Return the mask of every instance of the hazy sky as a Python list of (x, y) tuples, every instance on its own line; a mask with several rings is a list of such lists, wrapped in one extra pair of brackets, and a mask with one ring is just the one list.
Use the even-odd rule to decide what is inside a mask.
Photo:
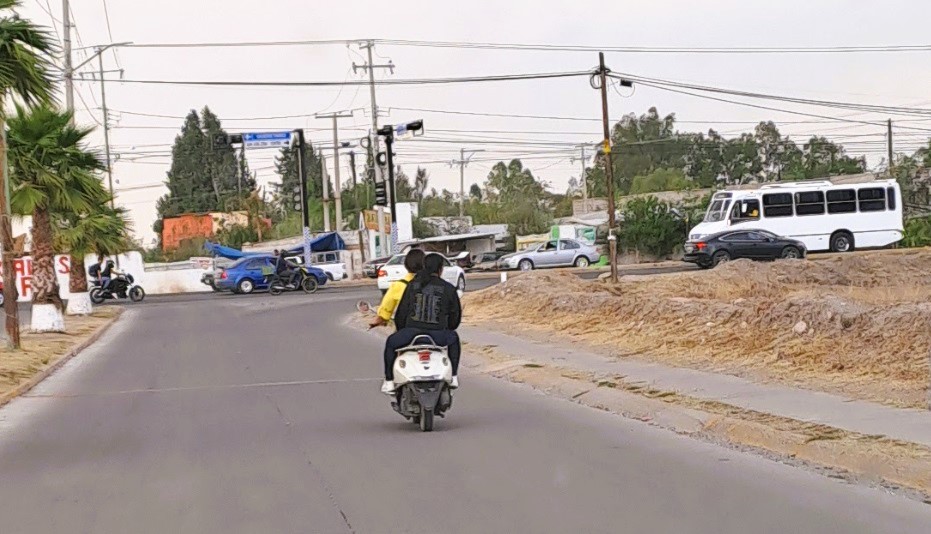
[[(270, 41), (381, 38), (390, 39), (660, 47), (803, 47), (930, 44), (931, 3), (921, 0), (819, 0), (771, 2), (723, 1), (488, 1), (311, 2), (304, 0), (159, 0), (106, 0), (113, 42), (153, 43)], [(599, 122), (502, 118), (390, 110), (401, 107), (491, 113), (600, 118), (600, 98), (584, 77), (567, 79), (438, 86), (379, 86), (378, 106), (391, 114), (380, 119), (382, 124), (424, 119), (428, 140), (397, 145), (398, 161), (412, 175), (418, 163), (429, 169), (432, 187), (458, 190), (458, 170), (443, 162), (457, 158), (460, 147), (485, 149), (466, 170), (466, 186), (483, 181), (494, 161), (521, 155), (538, 176), (560, 191), (580, 172), (575, 149), (525, 144), (531, 140), (580, 143), (599, 139)], [(113, 81), (107, 83), (107, 103), (113, 111), (111, 144), (121, 159), (114, 165), (117, 188), (136, 188), (119, 194), (119, 202), (132, 210), (137, 235), (151, 245), (156, 199), (166, 191), (160, 187), (138, 188), (163, 182), (170, 162), (169, 149), (186, 112), (209, 104), (229, 131), (305, 127), (312, 142), (332, 144), (331, 122), (312, 118), (315, 112), (357, 109), (354, 118), (341, 120), (340, 140), (357, 140), (370, 125), (368, 88), (261, 88), (142, 85)], [(607, 63), (614, 71), (774, 94), (874, 104), (931, 107), (931, 52), (802, 54), (670, 54), (608, 53)], [(356, 45), (243, 48), (126, 48), (105, 55), (106, 69), (124, 68), (126, 80), (338, 81), (361, 79), (350, 67), (365, 60)], [(475, 50), (379, 45), (375, 63), (395, 63), (395, 79), (587, 70), (597, 64), (596, 53)], [(744, 107), (641, 87), (610, 92), (611, 119), (657, 106), (662, 113), (676, 112), (681, 131), (716, 129), (729, 135), (752, 129), (754, 120), (801, 121), (804, 117)], [(851, 154), (866, 154), (874, 166), (882, 156), (884, 127), (824, 122), (785, 125), (780, 128), (802, 140), (810, 134), (823, 134), (848, 143)], [(110, 43), (103, 0), (72, 0), (77, 47)], [(90, 124), (101, 120), (99, 83), (78, 81), (77, 120)], [(43, 24), (54, 25), (61, 34), (61, 0), (25, 0), (20, 13)], [(756, 101), (760, 104), (830, 116), (880, 121), (889, 117), (851, 111)], [(249, 153), (250, 168), (258, 171), (261, 183), (276, 179), (273, 168), (274, 149)], [(896, 129), (897, 146), (910, 152), (926, 133)], [(931, 128), (931, 120), (892, 116), (897, 124)], [(235, 119), (307, 114), (303, 118), (243, 121)], [(348, 157), (343, 157), (343, 180), (348, 173)], [(76, 64), (87, 52), (75, 51)], [(509, 144), (488, 144), (495, 140), (511, 140)]]

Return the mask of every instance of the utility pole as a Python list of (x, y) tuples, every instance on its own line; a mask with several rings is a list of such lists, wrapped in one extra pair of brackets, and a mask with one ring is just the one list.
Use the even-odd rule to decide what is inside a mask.
[[(375, 65), (373, 61), (373, 50), (375, 45), (374, 41), (370, 40), (360, 45), (361, 49), (367, 50), (367, 63), (360, 66), (353, 63), (353, 72), (360, 68), (367, 71), (369, 76), (372, 123), (372, 129), (370, 135), (370, 144), (372, 152), (372, 161), (375, 173), (375, 181), (379, 182), (384, 181), (381, 170), (375, 159), (379, 152), (378, 119), (378, 108), (376, 102), (376, 97), (374, 73), (374, 69), (378, 68), (387, 69), (393, 74), (394, 65), (390, 62), (383, 65)], [(384, 206), (377, 206), (377, 213), (381, 251), (382, 256), (387, 256), (387, 236), (385, 228)]]
[[(295, 132), (297, 135), (297, 145), (298, 167), (301, 197), (301, 207), (303, 228), (304, 256), (305, 265), (309, 266), (311, 263), (311, 236), (309, 220), (308, 190), (307, 183), (307, 177), (305, 157), (306, 143), (303, 129), (299, 129)], [(324, 183), (326, 183), (325, 175), (324, 177)]]
[(0, 169), (2, 173), (3, 184), (0, 188), (0, 245), (0, 257), (2, 261), (3, 286), (2, 293), (4, 298), (3, 309), (5, 317), (5, 328), (7, 336), (7, 343), (10, 348), (18, 350), (21, 346), (20, 331), (18, 312), (18, 291), (16, 285), (17, 276), (14, 270), (12, 224), (12, 213), (10, 203), (10, 182), (6, 130), (6, 125), (0, 120), (0, 139), (2, 143), (0, 150), (0, 156), (3, 160)]
[(62, 20), (63, 28), (63, 65), (65, 85), (65, 92), (66, 110), (70, 112), (74, 112), (74, 100), (73, 77), (74, 71), (72, 67), (71, 21), (70, 12), (70, 5), (69, 0), (62, 0), (63, 12)]
[[(343, 225), (341, 199), (341, 188), (339, 155), (338, 122), (338, 118), (350, 118), (354, 116), (351, 110), (345, 112), (323, 113), (319, 113), (314, 116), (317, 118), (332, 118), (333, 132), (334, 168), (334, 195), (336, 219), (336, 223), (335, 227), (336, 231), (342, 231)], [(327, 189), (325, 185), (324, 192)]]
[(324, 232), (331, 232), (330, 218), (329, 195), (329, 179), (326, 164), (326, 157), (324, 151), (320, 150), (321, 173), (322, 181), (323, 208), (324, 228)]
[(475, 153), (485, 151), (481, 149), (469, 150), (462, 148), (460, 150), (460, 160), (451, 162), (454, 164), (458, 164), (460, 167), (460, 190), (459, 213), (460, 218), (465, 216), (464, 207), (465, 194), (464, 181), (464, 167), (468, 164), (469, 160), (466, 159), (466, 152), (468, 152), (470, 157)]
[(580, 157), (581, 165), (581, 169), (580, 180), (582, 189), (583, 197), (583, 208), (584, 212), (588, 213), (588, 191), (586, 173), (586, 163), (585, 146), (584, 143), (581, 147), (581, 153)]
[(892, 120), (888, 118), (887, 123), (887, 135), (888, 169), (891, 175), (894, 162), (893, 132), (892, 127)]
[(105, 152), (107, 163), (107, 171), (109, 187), (111, 209), (115, 209), (115, 200), (114, 195), (112, 166), (109, 137), (109, 118), (106, 100), (102, 49), (98, 48), (96, 50), (98, 60), (101, 89), (101, 102), (103, 117), (103, 127), (105, 146)]
[(613, 163), (611, 153), (611, 146), (607, 91), (607, 75), (609, 71), (605, 65), (604, 54), (600, 51), (598, 76), (600, 80), (600, 88), (602, 104), (603, 134), (604, 134), (603, 149), (606, 171), (608, 204), (609, 246), (610, 278), (612, 283), (618, 283), (617, 248), (617, 238), (614, 233), (616, 224), (615, 215), (614, 180)]

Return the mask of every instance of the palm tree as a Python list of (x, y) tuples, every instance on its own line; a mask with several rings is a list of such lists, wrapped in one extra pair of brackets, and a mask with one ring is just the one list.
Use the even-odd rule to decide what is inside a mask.
[[(0, 0), (0, 132), (5, 131), (5, 104), (11, 96), (28, 105), (51, 102), (53, 86), (50, 57), (56, 50), (48, 33), (26, 20), (21, 19), (12, 11), (20, 5), (19, 0)], [(15, 349), (20, 347), (19, 326), (17, 316), (17, 297), (12, 253), (13, 247), (12, 230), (7, 211), (7, 190), (2, 186), (8, 182), (5, 159), (6, 151), (5, 140), (0, 138), (0, 205), (0, 244), (3, 250), (2, 265), (4, 284), (6, 327), (9, 342)]]
[(106, 256), (117, 254), (126, 249), (130, 241), (128, 233), (130, 225), (126, 210), (122, 208), (112, 208), (101, 184), (99, 194), (104, 201), (97, 204), (93, 210), (87, 213), (67, 213), (58, 215), (55, 240), (57, 249), (71, 254), (71, 266), (69, 286), (70, 297), (68, 303), (67, 313), (71, 315), (88, 314), (92, 308), (88, 292), (87, 279), (84, 258), (91, 253)]
[(11, 200), (14, 212), (23, 215), (32, 214), (33, 298), (32, 330), (40, 332), (51, 331), (63, 331), (62, 303), (54, 267), (53, 213), (88, 213), (101, 203), (101, 186), (96, 172), (106, 168), (98, 155), (85, 149), (83, 145), (92, 129), (72, 126), (73, 113), (60, 111), (48, 106), (40, 106), (29, 110), (17, 105), (16, 116), (9, 119), (9, 157), (14, 188)]

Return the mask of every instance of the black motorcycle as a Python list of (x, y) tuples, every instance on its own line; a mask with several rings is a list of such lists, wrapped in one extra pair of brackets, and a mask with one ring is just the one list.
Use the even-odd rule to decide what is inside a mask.
[(271, 295), (279, 295), (283, 292), (301, 290), (308, 294), (316, 292), (318, 288), (318, 282), (316, 278), (305, 270), (301, 268), (296, 278), (296, 284), (290, 284), (290, 273), (287, 279), (275, 273), (267, 275), (268, 290)]
[(130, 274), (116, 276), (111, 279), (109, 284), (106, 288), (102, 287), (99, 279), (93, 280), (90, 295), (91, 301), (95, 304), (102, 304), (105, 300), (118, 298), (123, 299), (128, 298), (134, 302), (141, 302), (145, 297), (145, 291), (141, 286), (135, 285), (134, 277)]

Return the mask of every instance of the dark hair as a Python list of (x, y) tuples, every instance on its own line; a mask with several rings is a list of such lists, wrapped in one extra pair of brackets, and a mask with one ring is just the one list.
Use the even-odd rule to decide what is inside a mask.
[(424, 264), (423, 269), (417, 274), (416, 279), (421, 283), (425, 283), (434, 275), (441, 275), (445, 261), (442, 255), (435, 253), (429, 253), (424, 259)]
[(409, 273), (415, 274), (424, 269), (424, 265), (425, 253), (419, 249), (412, 249), (407, 254), (404, 261), (405, 267)]

